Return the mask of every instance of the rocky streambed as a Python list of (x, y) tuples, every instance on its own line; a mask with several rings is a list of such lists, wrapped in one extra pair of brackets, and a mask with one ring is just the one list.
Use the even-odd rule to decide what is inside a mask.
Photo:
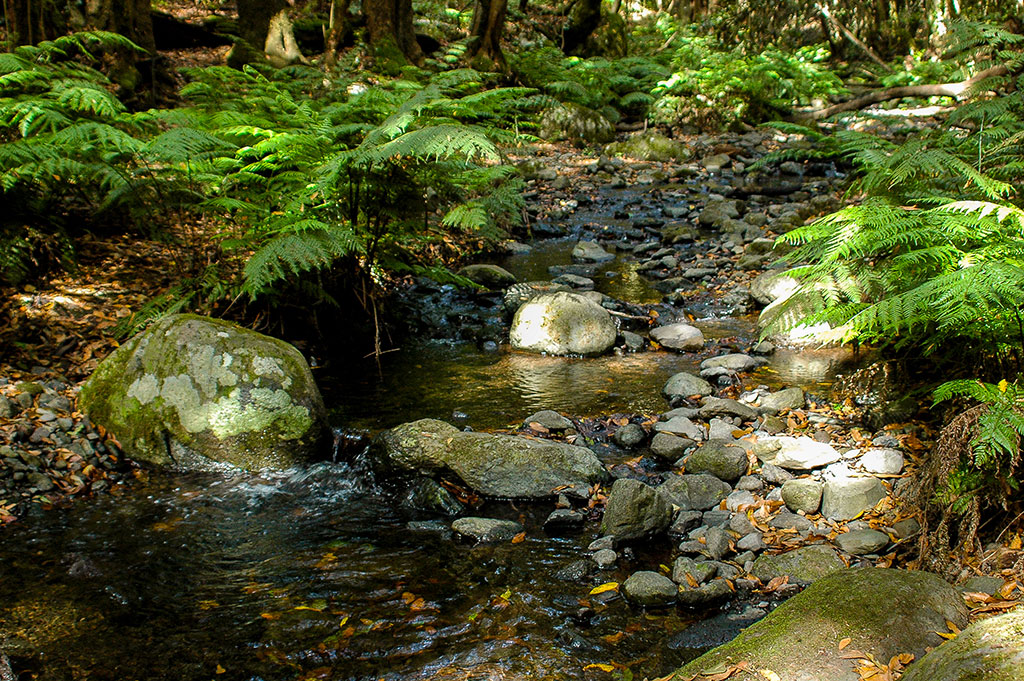
[[(277, 461), (278, 472), (217, 468), (216, 472), (135, 471), (144, 481), (56, 513), (37, 511), (53, 487), (79, 482), (98, 491), (125, 473), (118, 441), (73, 408), (73, 386), (23, 383), (0, 386), (16, 428), (6, 430), (4, 489), (30, 516), (4, 530), (0, 600), (9, 605), (0, 630), (0, 675), (46, 679), (108, 678), (390, 679), (691, 677), (770, 672), (784, 679), (858, 679), (865, 668), (894, 675), (969, 622), (962, 593), (936, 577), (903, 570), (920, 525), (899, 500), (931, 433), (912, 418), (898, 366), (800, 345), (825, 329), (759, 342), (757, 311), (792, 293), (792, 283), (775, 264), (774, 237), (836, 206), (840, 179), (830, 166), (789, 163), (758, 175), (743, 171), (771, 148), (801, 141), (753, 133), (691, 140), (689, 147), (646, 144), (671, 156), (631, 162), (548, 149), (526, 163), (534, 242), (509, 244), (505, 255), (462, 271), (483, 287), (474, 291), (419, 281), (406, 293), (403, 315), (413, 339), (374, 368), (352, 367), (318, 377), (336, 430), (333, 462)], [(265, 408), (297, 409), (280, 395), (289, 382), (262, 359), (242, 373), (229, 340), (206, 347), (189, 335), (186, 369), (161, 378), (159, 361), (136, 377), (108, 372), (103, 397), (114, 411), (143, 398), (159, 409), (162, 439), (143, 438), (181, 464), (206, 445), (188, 428), (195, 411), (178, 384), (223, 406), (219, 429), (243, 440), (225, 412), (253, 419), (247, 395), (262, 395), (258, 422), (269, 423)], [(975, 603), (1009, 603), (1013, 587), (996, 576), (966, 585)], [(969, 649), (950, 658), (977, 659)], [(993, 630), (1014, 632), (1015, 620)]]

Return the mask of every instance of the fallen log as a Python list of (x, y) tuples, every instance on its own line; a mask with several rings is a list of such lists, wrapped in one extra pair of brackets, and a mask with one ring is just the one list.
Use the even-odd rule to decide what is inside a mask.
[(959, 98), (986, 79), (1007, 74), (1010, 70), (1004, 65), (997, 65), (984, 70), (966, 80), (952, 83), (904, 86), (900, 86), (873, 91), (852, 99), (832, 105), (823, 109), (796, 115), (794, 119), (802, 121), (815, 121), (824, 119), (839, 113), (859, 110), (880, 102), (907, 97), (919, 97), (946, 96)]

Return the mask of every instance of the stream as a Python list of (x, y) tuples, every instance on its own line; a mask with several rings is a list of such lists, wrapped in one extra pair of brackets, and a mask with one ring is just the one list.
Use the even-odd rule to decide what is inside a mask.
[[(523, 542), (472, 546), (454, 541), (445, 522), (410, 511), (376, 480), (360, 455), (283, 472), (180, 474), (150, 471), (138, 482), (63, 509), (32, 511), (23, 521), (4, 529), (0, 558), (0, 644), (25, 679), (332, 680), (651, 678), (664, 675), (763, 616), (771, 604), (754, 599), (709, 612), (634, 609), (614, 592), (596, 595), (558, 571), (584, 556), (587, 545), (598, 536), (598, 523), (590, 521), (580, 535), (549, 537), (541, 527), (551, 503), (489, 502), (474, 514), (518, 520), (527, 528)], [(443, 339), (405, 345), (380, 359), (349, 362), (343, 376), (318, 375), (338, 434), (373, 432), (422, 417), (441, 418), (479, 431), (514, 427), (535, 410), (552, 409), (580, 418), (624, 413), (654, 415), (668, 408), (659, 391), (672, 373), (695, 370), (703, 356), (648, 351), (582, 359), (538, 356)], [(847, 357), (835, 351), (780, 351), (745, 383), (820, 388)], [(636, 270), (634, 262), (622, 256), (597, 269), (596, 289), (625, 302), (651, 304), (663, 298)], [(575, 238), (538, 241), (531, 252), (498, 261), (521, 280), (550, 279), (549, 266), (567, 265)], [(712, 303), (695, 322), (709, 338), (748, 348), (754, 341), (756, 316), (722, 316)], [(572, 216), (571, 229), (578, 232), (630, 201), (650, 213), (659, 209), (640, 189), (604, 190), (604, 200)], [(672, 544), (666, 540), (635, 549), (600, 581), (621, 581), (634, 570), (670, 562)], [(607, 446), (597, 452), (607, 465), (635, 455)]]

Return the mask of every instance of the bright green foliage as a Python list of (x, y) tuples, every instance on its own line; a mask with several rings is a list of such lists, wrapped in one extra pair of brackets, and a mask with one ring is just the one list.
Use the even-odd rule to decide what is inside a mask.
[(830, 55), (824, 46), (812, 46), (800, 48), (791, 53), (769, 47), (757, 54), (747, 54), (739, 49), (723, 49), (712, 38), (705, 36), (681, 37), (672, 62), (673, 74), (652, 91), (659, 98), (655, 106), (656, 118), (670, 122), (685, 119), (703, 127), (719, 127), (739, 122), (755, 123), (785, 116), (797, 105), (808, 104), (814, 99), (840, 94), (845, 90), (838, 78), (823, 65)]
[(973, 493), (982, 489), (999, 489), (1005, 484), (1014, 492), (1019, 490), (1018, 474), (1021, 461), (1021, 443), (1024, 436), (1024, 390), (1016, 383), (1009, 383), (1005, 380), (995, 384), (965, 380), (946, 382), (934, 392), (935, 404), (958, 398), (967, 398), (982, 404), (977, 410), (976, 434), (970, 442), (968, 453), (962, 455), (949, 475), (945, 486), (940, 489), (940, 501), (951, 505), (954, 513), (962, 513)]

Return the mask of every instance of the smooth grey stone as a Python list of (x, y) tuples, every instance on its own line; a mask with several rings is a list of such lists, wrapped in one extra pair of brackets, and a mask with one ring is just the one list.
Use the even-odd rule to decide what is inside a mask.
[(743, 475), (737, 482), (735, 486), (736, 488), (753, 492), (760, 492), (764, 490), (765, 486), (765, 481), (761, 476), (755, 475)]
[(710, 383), (703, 379), (688, 372), (679, 372), (670, 377), (662, 389), (662, 395), (671, 402), (675, 399), (689, 397), (696, 395), (701, 396), (711, 395), (713, 389)]
[(750, 491), (743, 490), (734, 490), (726, 499), (726, 509), (732, 512), (738, 512), (741, 506), (746, 506), (755, 504), (757, 500)]
[(914, 518), (907, 518), (893, 524), (894, 534), (900, 539), (905, 539), (915, 535), (920, 531), (921, 526), (918, 520)]
[(610, 549), (601, 549), (593, 554), (592, 559), (599, 569), (605, 570), (613, 568), (617, 562), (618, 556), (614, 550)]
[(455, 520), (450, 528), (459, 535), (473, 539), (481, 543), (493, 543), (509, 541), (525, 530), (523, 526), (517, 522), (499, 519), (476, 517), (466, 517)]
[(607, 252), (596, 242), (583, 240), (577, 243), (572, 251), (571, 257), (574, 262), (588, 262), (592, 263), (599, 262), (604, 262), (615, 258), (614, 254)]
[(871, 509), (880, 501), (885, 498), (887, 493), (885, 488), (879, 480), (873, 477), (864, 478), (837, 478), (826, 481), (823, 490), (821, 510), (822, 515), (833, 520), (849, 520)]
[(689, 585), (686, 575), (689, 574), (698, 584), (706, 582), (714, 577), (717, 572), (717, 565), (711, 561), (696, 561), (688, 557), (678, 557), (673, 564), (672, 579), (675, 583), (682, 585)]
[[(654, 328), (650, 332), (651, 338), (665, 348), (682, 352), (694, 352), (702, 349), (705, 341), (702, 332), (697, 328), (685, 323), (677, 323)], [(710, 394), (710, 385), (708, 391)]]
[(735, 425), (722, 419), (714, 418), (709, 422), (708, 429), (708, 440), (717, 440), (734, 441), (733, 432), (737, 430)]
[(757, 358), (741, 353), (734, 353), (716, 357), (705, 360), (701, 363), (701, 369), (722, 368), (732, 372), (746, 372), (754, 369), (767, 363), (767, 361), (761, 358)]
[(733, 514), (729, 511), (722, 509), (714, 509), (703, 512), (703, 524), (708, 527), (724, 527), (729, 523)]
[(840, 549), (852, 555), (860, 555), (877, 553), (891, 542), (888, 534), (871, 529), (858, 529), (837, 536), (834, 542)]
[(800, 388), (794, 387), (768, 394), (762, 397), (759, 401), (759, 407), (761, 411), (773, 415), (786, 410), (799, 409), (804, 407), (805, 403), (805, 396), (804, 391)]
[(667, 421), (662, 421), (655, 424), (653, 428), (657, 433), (666, 433), (683, 437), (695, 441), (700, 441), (705, 439), (705, 432), (701, 427), (692, 422), (689, 418), (681, 416), (676, 416)]
[(812, 530), (814, 525), (811, 521), (804, 517), (784, 510), (769, 521), (769, 526), (776, 529), (793, 529), (799, 532), (804, 532)]
[(679, 587), (670, 579), (659, 573), (651, 571), (638, 571), (629, 576), (623, 584), (623, 592), (627, 600), (645, 607), (653, 607), (669, 605), (675, 602)]
[(529, 427), (533, 422), (551, 431), (563, 431), (573, 427), (572, 421), (552, 410), (541, 410), (524, 419), (523, 425)]
[(709, 419), (716, 416), (736, 416), (745, 421), (751, 421), (757, 418), (757, 412), (749, 406), (732, 399), (724, 398), (707, 397), (702, 400), (702, 405), (698, 411), (699, 417)]
[(904, 458), (902, 453), (896, 449), (884, 448), (870, 449), (862, 455), (860, 461), (860, 465), (865, 471), (876, 474), (889, 475), (896, 475), (903, 471), (904, 463)]
[(739, 536), (744, 536), (756, 530), (746, 513), (734, 513), (729, 521), (729, 529), (737, 533)]
[(627, 449), (632, 449), (644, 443), (647, 438), (647, 434), (643, 427), (638, 424), (633, 423), (629, 423), (616, 430), (612, 437), (613, 441), (618, 445)]
[(666, 460), (673, 461), (677, 459), (690, 449), (696, 446), (696, 442), (692, 440), (667, 433), (656, 433), (652, 439), (650, 447), (652, 454), (659, 458)]
[(667, 496), (670, 501), (684, 510), (708, 510), (718, 505), (732, 490), (730, 485), (712, 475), (703, 474), (697, 475), (670, 475), (658, 488), (661, 493)]
[(782, 484), (789, 480), (793, 479), (793, 474), (771, 463), (762, 463), (760, 471), (766, 482), (777, 485)]
[(720, 440), (711, 440), (691, 454), (686, 461), (686, 469), (688, 473), (696, 474), (707, 473), (727, 482), (734, 482), (746, 473), (749, 464), (747, 454), (745, 449)]
[(576, 531), (582, 528), (586, 519), (582, 513), (563, 508), (554, 510), (548, 517), (543, 524), (543, 528), (546, 532), (553, 533)]
[(593, 540), (588, 546), (588, 551), (595, 552), (604, 549), (615, 549), (615, 538), (610, 535), (606, 535)]
[(782, 498), (788, 508), (794, 512), (802, 511), (806, 513), (812, 513), (817, 512), (821, 504), (823, 485), (816, 480), (804, 478), (787, 480), (781, 487)]
[(691, 588), (680, 588), (677, 598), (679, 604), (688, 607), (695, 607), (704, 606), (733, 597), (733, 591), (725, 580), (716, 579), (695, 589)]
[(601, 525), (601, 533), (615, 536), (617, 540), (630, 540), (650, 537), (665, 531), (671, 523), (673, 514), (669, 500), (655, 489), (639, 481), (630, 479), (620, 479), (615, 481), (608, 496)]
[(763, 460), (788, 470), (808, 470), (825, 466), (841, 460), (841, 454), (829, 444), (819, 442), (807, 437), (774, 436), (760, 439), (758, 443), (759, 449), (757, 453)]
[(811, 583), (828, 574), (846, 568), (845, 564), (831, 547), (818, 544), (803, 547), (784, 553), (775, 555), (763, 554), (756, 559), (751, 573), (764, 583), (768, 583), (771, 579), (788, 574), (791, 581), (805, 584)]

